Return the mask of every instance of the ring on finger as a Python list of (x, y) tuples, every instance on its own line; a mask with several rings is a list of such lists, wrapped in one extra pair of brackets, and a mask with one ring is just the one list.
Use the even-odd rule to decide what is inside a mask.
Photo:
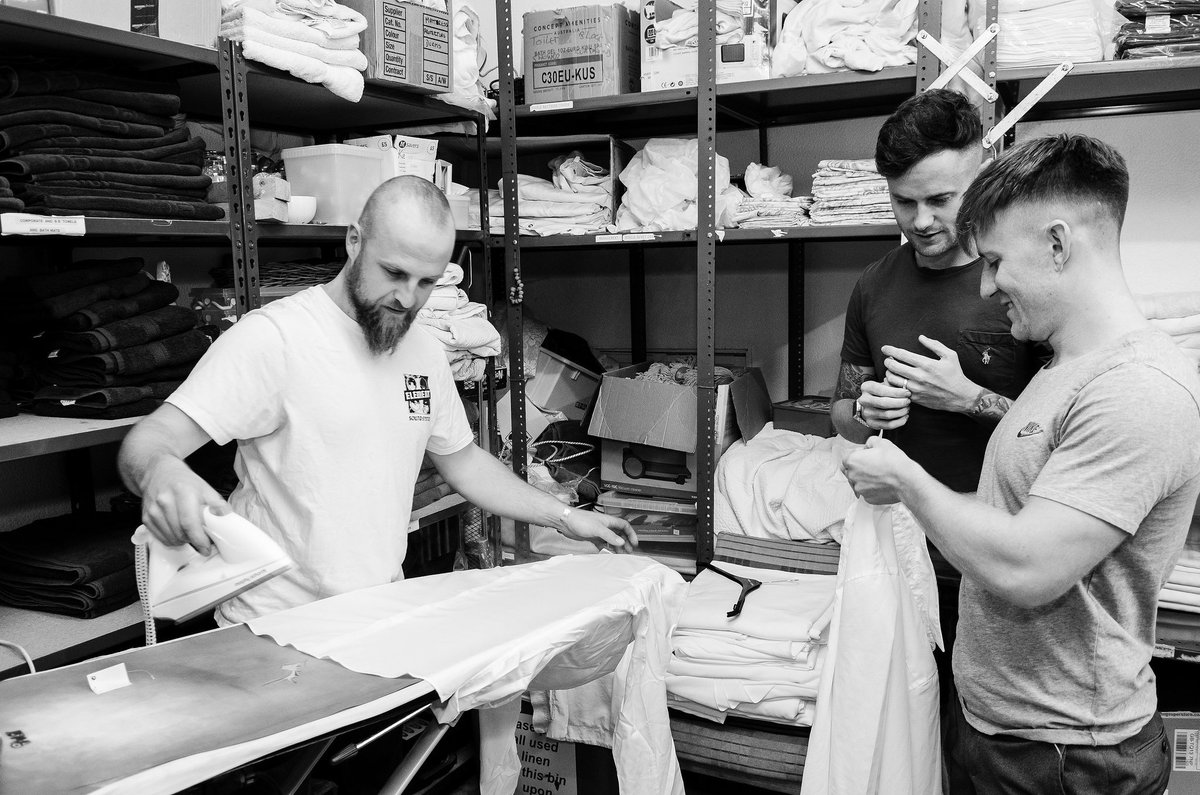
[(908, 388), (908, 380), (907, 378), (903, 378), (901, 388), (907, 390)]

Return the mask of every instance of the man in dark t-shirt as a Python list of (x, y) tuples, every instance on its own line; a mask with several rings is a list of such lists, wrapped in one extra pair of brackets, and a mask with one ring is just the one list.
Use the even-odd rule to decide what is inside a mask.
[(905, 101), (881, 127), (876, 148), (877, 169), (887, 180), (893, 209), (907, 242), (867, 268), (855, 286), (848, 307), (832, 420), (840, 436), (859, 443), (880, 431), (945, 485), (960, 492), (976, 491), (985, 445), (992, 429), (1039, 365), (1029, 344), (1016, 341), (1009, 332), (1010, 324), (998, 300), (980, 298), (981, 263), (959, 248), (954, 223), (961, 197), (982, 163), (981, 127), (976, 111), (962, 95), (949, 90), (931, 90)]
[[(905, 101), (885, 122), (878, 135), (875, 158), (879, 173), (886, 178), (894, 212), (906, 242), (866, 268), (854, 288), (847, 309), (839, 375), (832, 408), (833, 423), (840, 436), (859, 444), (880, 432), (943, 484), (957, 492), (976, 492), (988, 437), (1040, 364), (1031, 343), (1014, 340), (1005, 310), (996, 297), (981, 298), (982, 261), (963, 252), (957, 242), (956, 219), (961, 199), (982, 164), (981, 125), (975, 108), (959, 93), (935, 88)], [(936, 655), (940, 677), (943, 715), (949, 715), (955, 698), (949, 662), (958, 618), (959, 574), (931, 544), (930, 552), (937, 575), (941, 624), (945, 653)], [(963, 781), (948, 780), (951, 793), (963, 787)]]

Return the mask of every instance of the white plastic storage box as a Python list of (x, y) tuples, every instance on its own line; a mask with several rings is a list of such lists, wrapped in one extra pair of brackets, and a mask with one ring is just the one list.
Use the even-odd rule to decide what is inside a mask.
[(541, 347), (538, 354), (536, 366), (536, 376), (527, 383), (526, 394), (530, 402), (546, 411), (561, 411), (568, 419), (582, 421), (600, 385), (602, 377)]
[(382, 183), (388, 153), (383, 150), (346, 144), (325, 144), (283, 149), (282, 154), (287, 178), (294, 194), (317, 196), (317, 205), (313, 222), (337, 225), (346, 225), (356, 222), (367, 199), (375, 188)]

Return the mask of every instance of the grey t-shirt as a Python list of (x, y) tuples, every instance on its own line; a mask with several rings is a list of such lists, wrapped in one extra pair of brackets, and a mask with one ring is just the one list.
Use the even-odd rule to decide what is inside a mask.
[(1149, 664), (1152, 655), (1157, 596), (1181, 551), (1200, 488), (1200, 380), (1195, 367), (1163, 333), (1149, 331), (1133, 333), (1109, 348), (1039, 371), (992, 433), (984, 460), (978, 497), (1015, 515), (1032, 496), (1053, 500), (1104, 520), (1130, 536), (1059, 599), (1036, 609), (1019, 608), (963, 576), (953, 673), (967, 719), (978, 731), (1057, 743), (1110, 745), (1135, 734), (1156, 710), (1155, 680)]

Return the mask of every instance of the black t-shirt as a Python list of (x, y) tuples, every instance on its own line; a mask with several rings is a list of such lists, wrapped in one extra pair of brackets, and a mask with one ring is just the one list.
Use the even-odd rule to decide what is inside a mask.
[[(1014, 340), (1004, 308), (995, 297), (985, 300), (980, 295), (982, 259), (958, 268), (938, 270), (918, 267), (911, 245), (905, 243), (868, 267), (857, 282), (848, 305), (841, 359), (852, 364), (874, 367), (877, 382), (886, 376), (881, 346), (892, 345), (933, 358), (935, 354), (918, 341), (918, 335), (930, 336), (956, 351), (965, 376), (980, 386), (1012, 399), (1018, 395), (1040, 365), (1034, 346)], [(959, 492), (976, 491), (985, 448), (993, 426), (958, 413), (934, 410), (912, 403), (906, 425), (883, 434), (942, 483)]]

